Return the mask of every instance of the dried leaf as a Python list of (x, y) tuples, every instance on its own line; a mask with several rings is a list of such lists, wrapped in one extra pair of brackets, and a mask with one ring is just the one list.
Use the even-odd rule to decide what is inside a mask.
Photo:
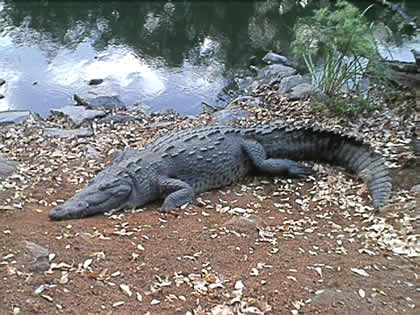
[(361, 276), (368, 277), (369, 277), (369, 275), (365, 270), (356, 268), (351, 268), (351, 271)]
[(133, 296), (132, 295), (132, 292), (129, 286), (129, 285), (124, 284), (120, 284), (120, 288), (123, 293), (129, 297)]

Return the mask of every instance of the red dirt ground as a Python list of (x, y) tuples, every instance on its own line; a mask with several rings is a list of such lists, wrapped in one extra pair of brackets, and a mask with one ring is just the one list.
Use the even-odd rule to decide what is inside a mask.
[[(212, 309), (215, 314), (229, 314), (229, 310), (247, 310), (252, 314), (290, 314), (294, 309), (296, 314), (415, 314), (420, 306), (419, 293), (419, 265), (414, 261), (373, 247), (374, 256), (360, 250), (364, 248), (361, 234), (365, 225), (358, 216), (349, 216), (342, 210), (316, 207), (316, 203), (312, 203), (308, 210), (295, 211), (300, 207), (292, 199), (293, 209), (281, 212), (274, 204), (280, 198), (272, 195), (280, 188), (265, 178), (257, 178), (256, 183), (263, 180), (264, 185), (251, 187), (249, 191), (258, 192), (238, 195), (244, 187), (239, 184), (221, 191), (214, 191), (200, 196), (204, 201), (174, 215), (161, 216), (155, 210), (159, 204), (152, 204), (142, 213), (115, 213), (114, 219), (100, 215), (86, 219), (57, 222), (47, 221), (47, 209), (35, 204), (28, 204), (22, 212), (8, 211), (0, 215), (1, 236), (0, 241), (0, 257), (13, 253), (7, 265), (1, 265), (1, 313), (7, 314), (19, 309), (24, 314), (49, 314), (54, 313), (77, 314), (145, 313), (156, 314), (204, 314)], [(33, 242), (46, 248), (55, 255), (51, 262), (68, 264), (49, 272), (41, 271), (48, 261), (35, 261), (27, 252), (25, 241)], [(239, 217), (205, 208), (205, 204), (221, 204), (245, 209), (254, 208), (256, 214), (261, 220), (243, 222), (231, 219)], [(61, 196), (52, 196), (51, 200), (71, 197), (73, 189), (64, 188)], [(307, 194), (313, 184), (309, 181), (302, 186), (293, 185)], [(121, 283), (129, 286), (133, 296), (126, 296), (120, 287)], [(369, 276), (363, 276), (351, 271), (351, 268), (364, 269)], [(217, 313), (216, 305), (227, 305), (224, 310)], [(259, 194), (270, 197), (262, 201), (255, 196)], [(45, 289), (41, 294), (34, 293), (41, 285)], [(137, 298), (137, 292), (141, 295), (141, 302)]]

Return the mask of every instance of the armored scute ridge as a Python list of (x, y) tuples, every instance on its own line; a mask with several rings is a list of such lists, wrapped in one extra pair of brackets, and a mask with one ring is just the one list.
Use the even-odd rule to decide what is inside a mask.
[(297, 127), (284, 125), (280, 122), (246, 128), (237, 128), (225, 126), (210, 126), (184, 130), (158, 139), (152, 143), (143, 151), (128, 149), (120, 154), (112, 164), (99, 173), (95, 179), (84, 189), (62, 205), (52, 210), (49, 215), (51, 220), (79, 218), (124, 207), (138, 207), (158, 199), (164, 199), (161, 210), (179, 209), (182, 205), (192, 202), (196, 193), (224, 186), (238, 181), (253, 169), (264, 173), (294, 177), (305, 177), (312, 173), (310, 169), (296, 162), (309, 160), (329, 163), (342, 166), (366, 179), (370, 190), (375, 207), (380, 207), (387, 203), (391, 190), (391, 180), (383, 159), (361, 140), (336, 132), (307, 126)]

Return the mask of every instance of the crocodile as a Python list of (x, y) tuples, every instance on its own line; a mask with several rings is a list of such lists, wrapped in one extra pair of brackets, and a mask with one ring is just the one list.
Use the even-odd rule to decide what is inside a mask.
[(193, 201), (195, 194), (235, 183), (252, 171), (274, 175), (286, 175), (291, 177), (302, 178), (312, 174), (311, 168), (297, 162), (302, 161), (323, 162), (344, 167), (348, 170), (357, 174), (366, 180), (370, 191), (375, 208), (380, 208), (387, 203), (392, 187), (388, 169), (383, 158), (361, 139), (334, 131), (312, 126), (293, 126), (278, 122), (248, 127), (235, 127), (214, 125), (182, 130), (157, 139), (141, 151), (131, 148), (126, 149), (118, 155), (112, 163), (97, 174), (87, 186), (70, 199), (50, 211), (49, 216), (50, 220), (60, 220), (80, 218), (116, 209), (141, 207), (146, 204), (160, 199), (164, 200), (160, 211), (178, 210), (184, 205)]

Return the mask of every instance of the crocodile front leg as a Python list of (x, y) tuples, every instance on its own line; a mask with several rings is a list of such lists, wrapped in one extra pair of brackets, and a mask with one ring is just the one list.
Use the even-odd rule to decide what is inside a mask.
[(312, 173), (311, 169), (300, 164), (292, 160), (284, 159), (273, 159), (271, 158), (267, 159), (265, 150), (261, 144), (255, 141), (247, 140), (243, 144), (243, 148), (257, 170), (274, 175), (287, 175), (291, 177), (300, 178), (306, 177)]
[(180, 180), (166, 177), (160, 177), (158, 181), (160, 191), (161, 195), (165, 197), (164, 202), (160, 210), (162, 212), (166, 212), (170, 210), (178, 210), (182, 205), (193, 202), (194, 196), (194, 191), (192, 187), (187, 183)]

